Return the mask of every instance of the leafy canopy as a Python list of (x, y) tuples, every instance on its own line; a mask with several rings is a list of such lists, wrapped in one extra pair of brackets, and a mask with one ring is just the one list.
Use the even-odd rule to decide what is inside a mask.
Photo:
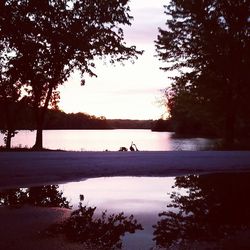
[[(156, 43), (156, 48), (160, 59), (167, 63), (163, 70), (179, 70), (179, 75), (173, 79), (172, 90), (169, 109), (172, 114), (178, 111), (178, 107), (182, 108), (186, 106), (185, 112), (189, 112), (191, 119), (197, 119), (201, 120), (206, 118), (199, 116), (202, 112), (206, 112), (209, 122), (219, 120), (218, 125), (221, 131), (225, 130), (227, 139), (235, 137), (235, 133), (248, 123), (248, 117), (249, 109), (246, 110), (247, 101), (250, 91), (249, 54), (250, 50), (249, 27), (249, 1), (243, 0), (206, 0), (172, 0), (165, 8), (165, 12), (167, 16), (166, 29), (159, 29), (159, 34)], [(172, 105), (177, 102), (183, 105)], [(200, 109), (199, 113), (196, 109)]]

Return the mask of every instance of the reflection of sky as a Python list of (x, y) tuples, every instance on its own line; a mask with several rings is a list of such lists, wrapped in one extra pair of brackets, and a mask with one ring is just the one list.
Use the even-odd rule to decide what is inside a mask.
[(115, 66), (105, 65), (100, 61), (96, 61), (96, 68), (97, 78), (86, 77), (86, 86), (80, 86), (80, 79), (77, 73), (72, 76), (65, 85), (60, 88), (61, 94), (60, 108), (68, 112), (84, 112), (99, 116), (103, 115), (109, 118), (151, 119), (158, 119), (166, 110), (157, 104), (157, 99), (162, 95), (160, 90), (169, 85), (169, 81), (166, 74), (158, 68), (162, 65), (155, 56), (154, 40), (156, 40), (158, 32), (158, 27), (164, 26), (165, 18), (163, 5), (166, 4), (166, 0), (143, 1), (139, 0), (132, 0), (128, 3), (131, 9), (131, 13), (134, 18), (132, 25), (124, 28), (126, 42), (130, 45), (136, 45), (138, 49), (145, 51), (143, 56), (140, 56), (138, 60), (133, 64), (126, 62), (125, 66), (117, 65)]
[(170, 201), (168, 193), (172, 191), (172, 187), (174, 183), (174, 177), (109, 177), (105, 178), (98, 178), (90, 179), (80, 182), (68, 183), (60, 186), (63, 191), (63, 195), (70, 198), (72, 204), (78, 206), (79, 202), (79, 195), (83, 194), (85, 198), (83, 203), (92, 206), (96, 206), (101, 210), (105, 210), (119, 212), (125, 212), (131, 214), (157, 213), (165, 209), (168, 202)]
[(128, 216), (133, 214), (136, 220), (141, 223), (144, 229), (143, 231), (138, 231), (134, 234), (126, 234), (123, 240), (123, 249), (135, 250), (140, 249), (150, 249), (154, 244), (152, 240), (153, 238), (153, 229), (152, 225), (156, 224), (158, 219), (158, 213), (166, 210), (166, 207), (170, 200), (169, 192), (173, 191), (171, 187), (174, 185), (174, 177), (107, 177), (105, 178), (98, 178), (88, 179), (84, 181), (64, 184), (59, 187), (63, 192), (63, 196), (67, 197), (71, 204), (74, 204), (74, 208), (77, 208), (79, 201), (79, 195), (83, 193), (84, 197), (83, 205), (97, 207), (97, 213), (100, 213), (105, 210), (109, 213), (118, 213), (123, 212)]

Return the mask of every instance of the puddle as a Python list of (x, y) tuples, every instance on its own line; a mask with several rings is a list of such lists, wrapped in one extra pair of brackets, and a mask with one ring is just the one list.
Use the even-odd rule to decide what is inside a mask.
[(82, 182), (65, 184), (60, 186), (65, 196), (70, 198), (70, 202), (75, 209), (79, 203), (79, 194), (84, 194), (84, 199), (83, 204), (93, 207), (93, 206), (97, 207), (96, 212), (97, 214), (101, 214), (101, 212), (107, 210), (108, 213), (114, 213), (116, 214), (122, 212), (128, 216), (132, 214), (142, 225), (144, 230), (139, 230), (134, 234), (126, 234), (123, 240), (123, 249), (149, 249), (154, 246), (153, 237), (153, 230), (152, 225), (157, 222), (158, 213), (164, 210), (170, 201), (170, 193), (175, 182), (175, 177), (110, 177), (108, 178), (101, 178), (89, 179)]
[[(8, 208), (9, 219), (14, 216), (21, 209), (35, 206), (37, 210), (43, 207), (49, 207), (49, 213), (56, 213), (55, 206), (60, 212), (67, 211), (68, 216), (58, 221), (65, 221), (56, 224), (57, 220), (49, 219), (45, 227), (48, 234), (42, 234), (43, 241), (48, 237), (62, 237), (66, 243), (65, 237), (75, 244), (83, 243), (88, 246), (92, 245), (92, 249), (191, 249), (241, 249), (250, 247), (250, 203), (248, 197), (250, 190), (250, 173), (244, 173), (232, 174), (193, 175), (178, 177), (116, 177), (87, 179), (81, 182), (73, 182), (60, 185), (55, 185), (7, 190), (0, 190), (0, 218), (6, 214), (1, 212)], [(26, 209), (23, 216), (32, 217), (32, 212)], [(22, 212), (19, 212), (17, 218), (22, 220)], [(10, 242), (16, 241), (14, 235)], [(27, 227), (24, 218), (23, 227)], [(56, 245), (55, 249), (64, 249)], [(78, 245), (74, 245), (72, 249), (77, 249)], [(20, 230), (23, 225), (18, 223)], [(3, 239), (1, 244), (6, 247)], [(5, 218), (6, 226), (9, 221)], [(12, 221), (13, 227), (16, 221)], [(44, 215), (47, 219), (49, 215)], [(35, 218), (32, 223), (36, 222)]]

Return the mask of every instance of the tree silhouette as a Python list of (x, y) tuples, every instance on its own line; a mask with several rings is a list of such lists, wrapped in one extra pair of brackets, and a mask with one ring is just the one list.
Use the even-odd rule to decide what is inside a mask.
[(6, 146), (6, 150), (11, 148), (11, 138), (14, 137), (17, 132), (15, 128), (15, 121), (17, 117), (17, 105), (16, 105), (20, 97), (20, 92), (17, 84), (13, 83), (13, 84), (8, 80), (10, 79), (4, 79), (1, 74), (0, 79), (0, 110), (1, 116), (0, 114), (2, 126), (1, 133), (4, 134), (4, 141)]
[(69, 241), (83, 243), (89, 248), (94, 249), (102, 249), (106, 250), (113, 249), (122, 249), (122, 245), (121, 236), (124, 236), (125, 233), (135, 233), (136, 230), (143, 230), (142, 226), (136, 220), (132, 214), (128, 217), (123, 214), (125, 213), (114, 214), (108, 215), (107, 211), (103, 212), (101, 216), (94, 215), (96, 207), (91, 207), (83, 206), (81, 202), (78, 209), (72, 212), (71, 216), (63, 222), (59, 224), (54, 224), (49, 228), (47, 233), (50, 235), (64, 234)]
[(174, 120), (182, 122), (181, 120), (184, 115), (184, 123), (195, 121), (204, 121), (202, 125), (210, 124), (210, 128), (216, 131), (216, 127), (223, 137), (226, 145), (230, 148), (238, 136), (243, 128), (246, 133), (249, 129), (247, 129), (249, 122), (248, 96), (250, 92), (249, 55), (250, 48), (249, 29), (249, 1), (233, 0), (223, 0), (219, 1), (211, 0), (207, 1), (199, 0), (173, 0), (164, 8), (167, 16), (166, 29), (159, 29), (159, 34), (156, 44), (159, 57), (168, 64), (165, 70), (180, 70), (179, 76), (174, 78), (171, 90), (172, 92), (169, 101), (169, 106), (171, 114)]
[(9, 66), (9, 62), (13, 56), (11, 52), (13, 52), (7, 42), (4, 47), (4, 42), (0, 40), (0, 109), (1, 131), (4, 135), (4, 139), (5, 143), (7, 149), (10, 149), (11, 145), (11, 138), (14, 137), (17, 132), (15, 126), (18, 119), (20, 119), (20, 109), (24, 107), (22, 106), (27, 103), (27, 96), (22, 96), (21, 89), (22, 85), (20, 81), (16, 81), (11, 77)]
[[(225, 239), (238, 232), (250, 229), (250, 212), (249, 214), (250, 204), (247, 195), (250, 190), (249, 178), (250, 174), (246, 173), (241, 173), (237, 174), (217, 174), (209, 175), (176, 177), (174, 188), (178, 188), (179, 191), (174, 191), (171, 195), (172, 202), (167, 206), (175, 210), (170, 211), (166, 211), (159, 214), (161, 218), (154, 227), (155, 229), (154, 233), (156, 244), (163, 247), (169, 247), (178, 242), (184, 245), (193, 242), (217, 242), (221, 239)], [(187, 194), (182, 191), (187, 189)]]
[[(135, 219), (133, 215), (125, 216), (124, 213), (112, 214), (109, 215), (105, 210), (100, 216), (94, 215), (96, 207), (83, 206), (81, 202), (79, 205), (79, 209), (74, 210), (69, 218), (60, 223), (52, 224), (44, 233), (48, 236), (55, 236), (62, 233), (69, 241), (82, 243), (95, 249), (121, 249), (122, 245), (121, 237), (126, 233), (135, 233), (136, 230), (143, 230), (142, 225)], [(0, 206), (15, 208), (18, 208), (26, 204), (34, 206), (45, 207), (49, 207), (72, 208), (67, 198), (63, 196), (63, 192), (58, 189), (58, 185), (46, 185), (48, 186), (43, 186), (27, 188), (23, 188), (9, 189), (0, 191)], [(83, 200), (84, 195), (80, 195), (80, 199)]]
[(54, 207), (71, 208), (69, 201), (67, 201), (66, 197), (64, 197), (62, 192), (58, 190), (58, 185), (46, 185), (48, 186), (43, 186), (27, 188), (8, 189), (6, 190), (0, 191), (0, 206), (16, 207), (20, 207), (25, 204), (44, 207)]
[[(83, 75), (88, 74), (94, 77), (95, 59), (104, 57), (113, 64), (116, 61), (121, 62), (128, 59), (136, 58), (141, 52), (136, 50), (135, 46), (127, 46), (125, 42), (122, 27), (124, 25), (129, 25), (132, 18), (129, 14), (129, 8), (126, 1), (115, 0), (109, 1), (96, 1), (88, 0), (66, 1), (62, 0), (58, 1), (53, 0), (35, 1), (32, 0), (26, 1), (10, 0), (12, 1), (0, 1), (2, 11), (0, 19), (0, 26), (2, 34), (2, 40), (6, 40), (15, 51), (16, 55), (11, 61), (12, 69), (12, 75), (31, 87), (30, 92), (35, 113), (37, 128), (36, 144), (33, 146), (38, 149), (42, 149), (42, 132), (45, 113), (49, 105), (55, 105), (59, 98), (59, 94), (56, 90), (58, 86), (64, 82), (75, 69), (79, 70)], [(82, 83), (84, 86), (84, 79)]]

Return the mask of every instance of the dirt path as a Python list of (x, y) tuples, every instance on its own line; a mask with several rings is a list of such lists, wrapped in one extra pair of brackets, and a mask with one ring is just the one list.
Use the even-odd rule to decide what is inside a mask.
[(164, 152), (144, 151), (142, 152), (0, 152), (0, 188), (28, 186), (35, 185), (53, 183), (61, 183), (69, 181), (77, 181), (85, 178), (105, 176), (173, 176), (197, 173), (224, 172), (231, 171), (250, 171), (250, 151), (170, 151)]

